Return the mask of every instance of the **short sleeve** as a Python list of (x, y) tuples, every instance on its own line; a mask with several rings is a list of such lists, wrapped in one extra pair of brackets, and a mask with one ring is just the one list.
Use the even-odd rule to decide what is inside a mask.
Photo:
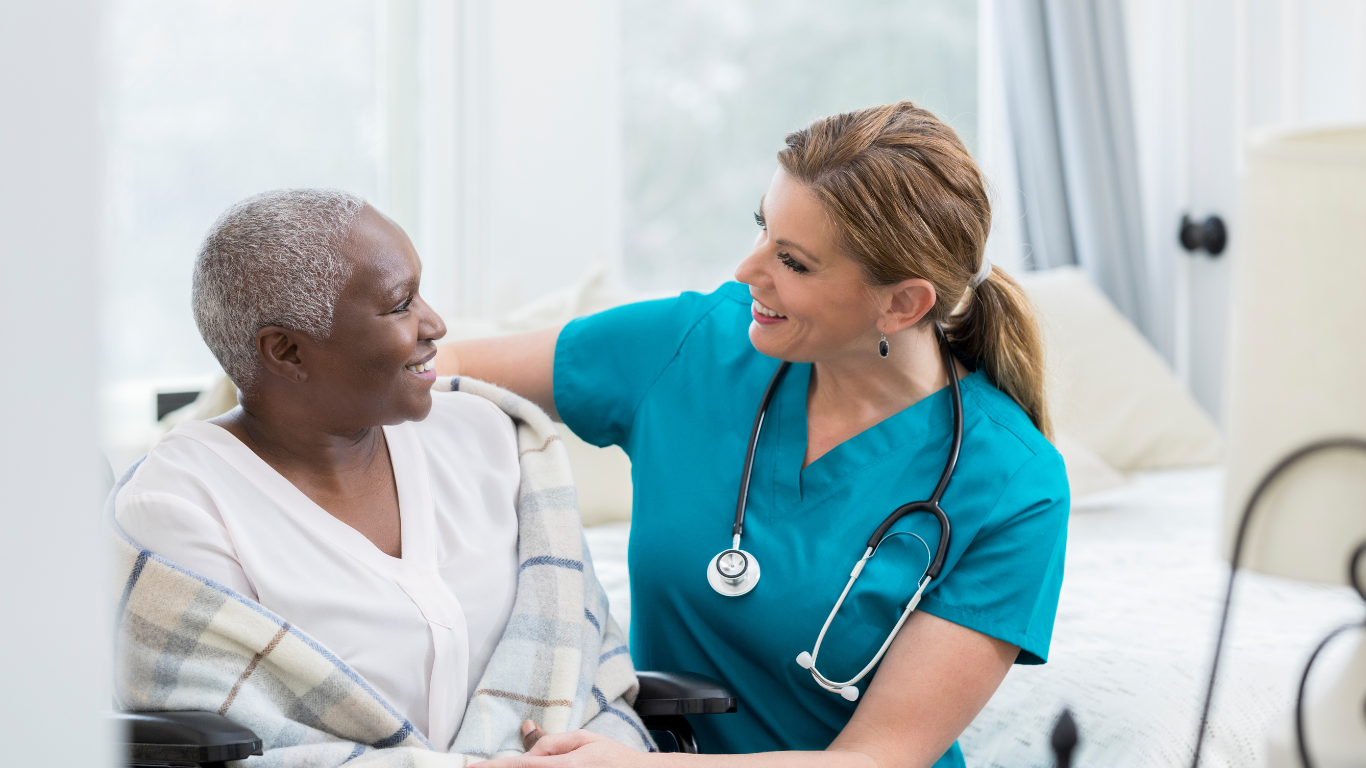
[(920, 607), (928, 613), (1020, 647), (1019, 664), (1041, 664), (1046, 661), (1063, 577), (1070, 498), (1061, 458), (1053, 451), (1037, 454), (1018, 469), (995, 504), (991, 515), (941, 584), (925, 597)]
[(629, 304), (572, 321), (561, 330), (556, 344), (553, 380), (554, 404), (562, 420), (581, 438), (594, 445), (603, 446), (623, 443), (630, 434), (636, 410), (660, 375), (675, 358), (689, 332), (720, 299), (717, 295), (686, 293), (674, 298)]

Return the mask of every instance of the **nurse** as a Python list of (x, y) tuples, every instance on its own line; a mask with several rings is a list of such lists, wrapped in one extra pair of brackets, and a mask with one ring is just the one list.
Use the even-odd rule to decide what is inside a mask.
[[(729, 282), (713, 292), (629, 305), (521, 337), (447, 344), (438, 356), (438, 370), (501, 383), (539, 403), (591, 444), (621, 446), (631, 458), (635, 493), (629, 557), (632, 595), (631, 649), (637, 668), (696, 671), (724, 681), (740, 697), (739, 713), (693, 719), (700, 746), (719, 765), (963, 766), (956, 739), (996, 690), (1011, 665), (1046, 661), (1062, 577), (1069, 499), (1063, 461), (1049, 442), (1040, 336), (1031, 308), (1015, 281), (983, 260), (991, 213), (981, 174), (954, 131), (927, 111), (905, 102), (826, 118), (788, 136), (776, 172), (756, 214), (756, 245)], [(875, 529), (899, 505), (929, 498), (948, 458), (953, 431), (949, 375), (960, 378), (964, 428), (960, 459), (941, 502), (952, 527), (946, 562), (854, 702), (821, 687), (795, 659), (809, 650)], [(932, 515), (905, 516), (869, 563), (824, 637), (817, 666), (831, 681), (850, 679), (874, 657), (909, 601), (939, 542), (940, 528)], [(729, 548), (746, 445), (763, 393), (781, 360), (793, 363), (772, 397), (753, 463), (742, 547), (762, 564), (762, 579), (747, 595), (723, 596), (708, 583), (707, 568), (715, 554)], [(546, 765), (618, 765), (687, 759), (680, 755), (640, 754), (590, 733), (548, 735), (514, 765), (539, 765), (538, 755), (559, 755)], [(956, 362), (946, 371), (934, 324), (942, 324)]]

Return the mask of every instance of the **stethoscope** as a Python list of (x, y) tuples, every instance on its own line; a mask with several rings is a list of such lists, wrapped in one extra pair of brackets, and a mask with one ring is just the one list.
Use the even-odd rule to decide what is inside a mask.
[[(936, 322), (935, 329), (951, 391), (953, 414), (953, 434), (949, 455), (937, 485), (929, 500), (904, 504), (892, 512), (869, 539), (865, 553), (856, 563), (848, 581), (821, 629), (812, 651), (799, 653), (796, 663), (809, 671), (820, 686), (853, 702), (860, 695), (855, 685), (877, 665), (906, 620), (916, 608), (927, 585), (939, 575), (947, 555), (950, 536), (950, 523), (939, 503), (951, 478), (958, 459), (963, 433), (963, 411), (961, 393), (953, 357), (943, 328)], [(916, 512), (931, 513), (940, 523), (941, 535), (936, 552), (924, 571), (915, 594), (901, 614), (896, 624), (872, 660), (853, 678), (844, 682), (832, 682), (816, 669), (816, 660), (827, 631), (855, 582), (894, 524), (903, 517)], [(720, 594), (733, 597), (746, 594), (755, 588), (760, 578), (760, 568), (756, 557), (740, 547), (754, 455), (765, 417), (773, 395), (790, 367), (790, 363), (782, 362), (774, 374), (764, 393), (750, 436), (743, 468), (734, 526), (732, 547), (716, 555), (708, 565), (707, 575), (710, 585)]]

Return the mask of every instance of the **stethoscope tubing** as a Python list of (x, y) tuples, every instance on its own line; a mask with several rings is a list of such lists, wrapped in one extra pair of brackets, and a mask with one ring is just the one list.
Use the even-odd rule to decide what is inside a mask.
[(934, 515), (941, 526), (941, 540), (934, 557), (926, 572), (931, 579), (937, 578), (946, 560), (951, 527), (949, 520), (939, 504), (958, 463), (963, 437), (963, 408), (961, 390), (954, 359), (945, 334), (941, 326), (936, 322), (935, 330), (940, 346), (944, 367), (948, 377), (952, 408), (953, 427), (949, 454), (939, 480), (930, 498), (922, 502), (912, 502), (901, 506), (885, 519), (869, 539), (868, 546), (875, 550), (892, 526), (902, 517), (911, 513), (923, 511)]
[[(810, 654), (803, 652), (797, 662), (809, 671), (821, 687), (840, 694), (852, 702), (859, 693), (853, 686), (873, 670), (883, 657), (905, 622), (918, 605), (926, 587), (939, 575), (946, 559), (950, 540), (950, 523), (940, 503), (958, 463), (963, 437), (963, 404), (955, 361), (946, 336), (939, 323), (934, 326), (951, 392), (953, 427), (949, 455), (931, 497), (925, 501), (901, 505), (888, 516), (869, 539), (866, 551), (853, 568), (849, 579), (822, 627)], [(818, 654), (831, 624), (867, 562), (875, 553), (893, 525), (902, 517), (917, 512), (933, 514), (941, 526), (940, 541), (918, 584), (917, 590), (876, 654), (858, 674), (846, 682), (833, 682), (816, 669)], [(784, 360), (775, 372), (764, 393), (747, 446), (733, 529), (733, 550), (739, 551), (755, 453), (765, 417), (773, 396), (790, 367), (790, 363)]]
[[(848, 681), (840, 683), (829, 680), (815, 668), (815, 662), (824, 638), (838, 611), (868, 560), (876, 554), (877, 548), (872, 548), (860, 559), (851, 573), (850, 578), (823, 626), (818, 636), (811, 654), (812, 663), (809, 670), (818, 683), (832, 692), (857, 683), (872, 670), (881, 659), (898, 633), (902, 625), (918, 605), (924, 590), (930, 581), (929, 577), (923, 575), (915, 594), (901, 614), (895, 626), (871, 661), (856, 675)], [(914, 537), (925, 546), (928, 564), (932, 557), (926, 542), (917, 534), (906, 532), (898, 532)]]
[(775, 372), (765, 390), (749, 439), (742, 471), (741, 483), (732, 534), (735, 542), (733, 549), (739, 549), (739, 539), (742, 534), (753, 463), (758, 441), (769, 405), (775, 392), (791, 366), (791, 362), (783, 361)]
[(844, 601), (867, 561), (874, 554), (874, 550), (869, 549), (856, 565), (845, 587), (823, 625), (810, 655), (811, 665), (808, 669), (819, 684), (836, 693), (842, 688), (854, 685), (861, 680), (879, 663), (903, 624), (917, 606), (930, 579), (924, 575), (919, 583), (917, 591), (901, 614), (896, 624), (875, 655), (862, 670), (849, 680), (844, 682), (835, 682), (830, 680), (817, 670), (815, 665), (822, 644), (828, 630)]
[[(893, 524), (903, 516), (919, 510), (934, 514), (943, 528), (941, 544), (929, 568), (933, 579), (940, 572), (946, 555), (949, 536), (949, 522), (939, 504), (955, 469), (960, 455), (963, 436), (963, 410), (960, 386), (952, 353), (942, 327), (937, 322), (934, 326), (951, 392), (953, 425), (950, 449), (943, 471), (930, 498), (923, 502), (914, 502), (903, 505), (886, 518), (870, 538), (867, 546), (875, 550)], [(744, 522), (755, 454), (768, 408), (775, 393), (791, 366), (791, 362), (783, 361), (776, 370), (766, 388), (751, 431), (746, 451), (732, 532), (734, 542), (732, 548), (738, 550)]]

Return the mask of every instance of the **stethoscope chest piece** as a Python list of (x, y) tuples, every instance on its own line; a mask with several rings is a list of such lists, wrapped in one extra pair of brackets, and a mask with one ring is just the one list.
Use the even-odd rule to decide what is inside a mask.
[[(857, 683), (868, 675), (881, 660), (902, 626), (917, 606), (927, 586), (940, 574), (949, 550), (950, 521), (939, 504), (954, 473), (963, 439), (963, 405), (955, 361), (944, 329), (936, 322), (934, 328), (943, 361), (943, 369), (948, 379), (952, 406), (953, 432), (948, 456), (936, 487), (928, 500), (901, 505), (886, 518), (869, 540), (864, 553), (851, 571), (849, 579), (817, 636), (813, 649), (798, 656), (795, 663), (810, 672), (817, 684), (851, 702), (859, 698)], [(900, 615), (897, 622), (872, 659), (857, 675), (845, 682), (836, 682), (823, 675), (816, 667), (817, 657), (827, 632), (867, 561), (875, 554), (882, 541), (889, 535), (897, 535), (888, 531), (897, 520), (910, 513), (929, 513), (937, 519), (941, 533), (938, 547), (918, 582), (917, 590)], [(790, 366), (787, 361), (779, 365), (765, 391), (750, 436), (743, 465), (732, 536), (732, 547), (712, 558), (707, 569), (708, 583), (719, 593), (726, 596), (740, 596), (752, 591), (759, 581), (760, 573), (758, 562), (750, 553), (740, 549), (744, 519), (755, 452), (767, 410), (774, 393)]]
[(760, 577), (760, 567), (756, 558), (748, 552), (738, 549), (728, 549), (715, 556), (707, 566), (707, 576), (709, 584), (720, 594), (726, 596), (739, 596), (749, 593), (757, 584)]

